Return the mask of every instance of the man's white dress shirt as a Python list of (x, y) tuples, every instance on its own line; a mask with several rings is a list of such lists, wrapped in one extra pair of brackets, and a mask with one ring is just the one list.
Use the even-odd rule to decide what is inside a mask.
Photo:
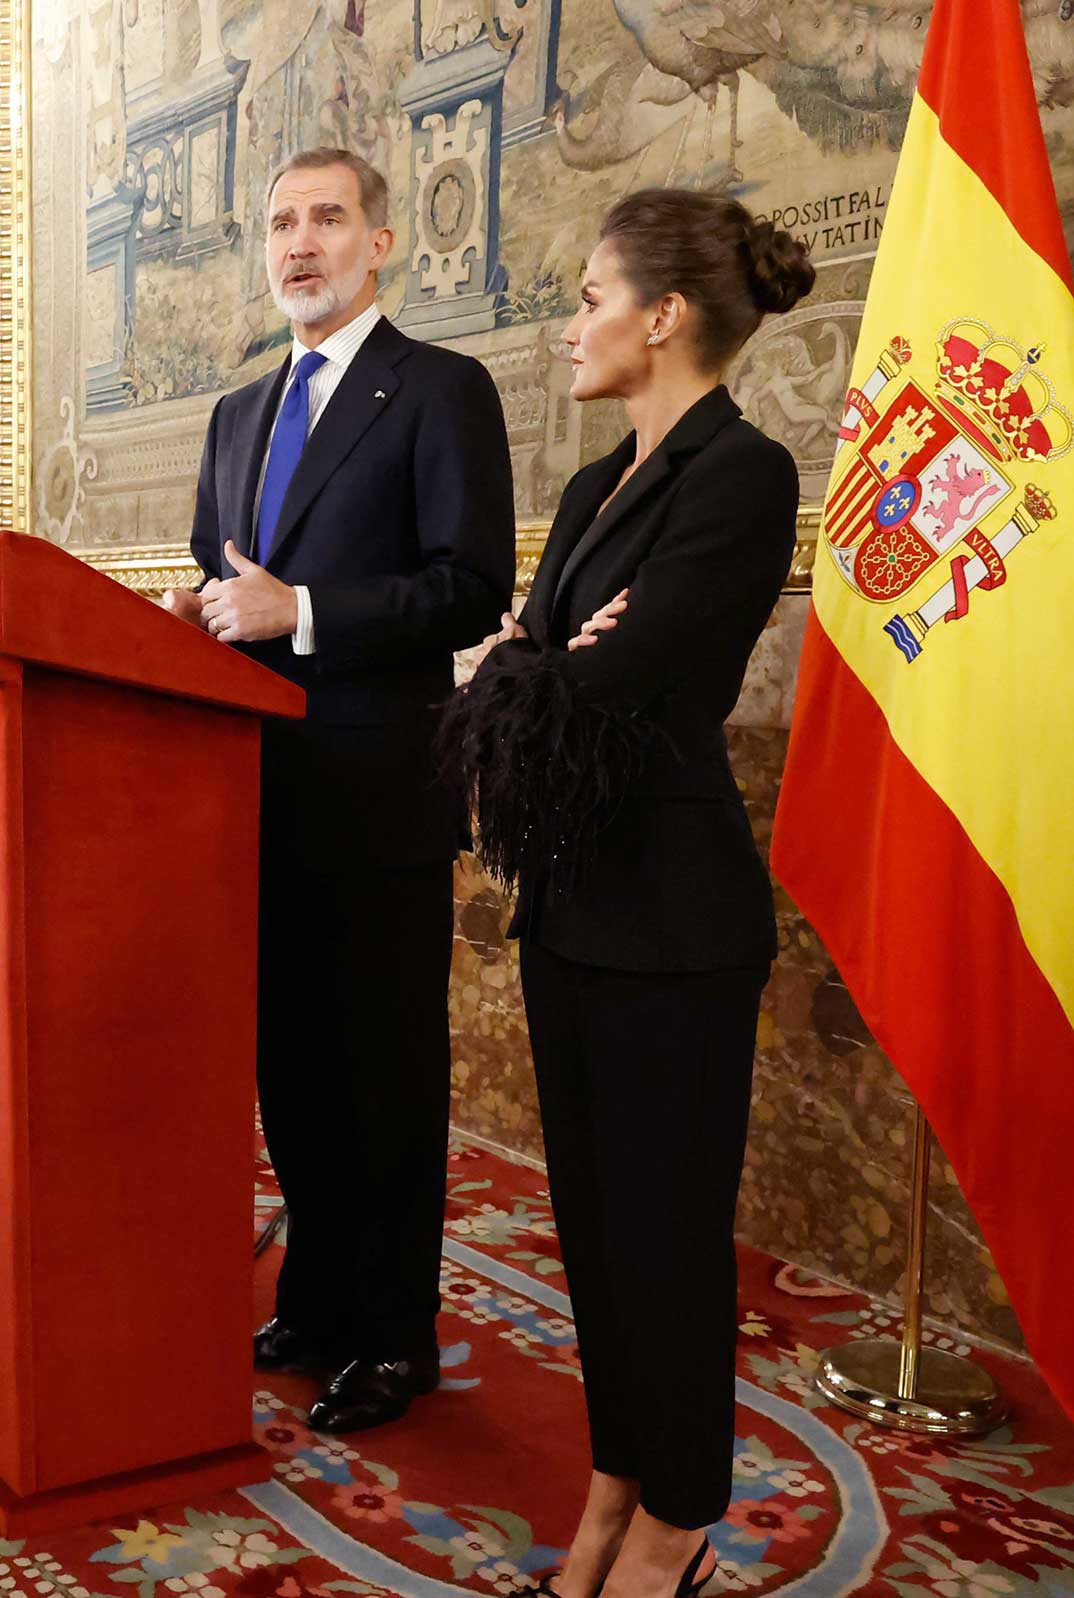
[[(308, 439), (353, 359), (382, 315), (375, 303), (334, 333), (318, 347), (325, 360), (309, 379), (309, 416), (307, 432)], [(296, 630), (291, 637), (295, 654), (306, 655), (316, 652), (312, 604), (307, 586), (295, 585), (298, 613)], [(276, 418), (266, 448), (253, 509), (253, 525), (256, 529), (267, 461), (280, 409), (293, 380), (298, 363), (309, 351), (296, 334), (293, 339), (290, 373), (281, 394)]]

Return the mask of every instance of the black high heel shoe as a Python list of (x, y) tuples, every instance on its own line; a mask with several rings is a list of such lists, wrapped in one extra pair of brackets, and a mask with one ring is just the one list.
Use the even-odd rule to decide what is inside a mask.
[[(697, 1598), (714, 1573), (717, 1562), (715, 1551), (706, 1537), (684, 1572), (676, 1589), (675, 1598)], [(711, 1554), (711, 1560), (706, 1559), (707, 1554)]]

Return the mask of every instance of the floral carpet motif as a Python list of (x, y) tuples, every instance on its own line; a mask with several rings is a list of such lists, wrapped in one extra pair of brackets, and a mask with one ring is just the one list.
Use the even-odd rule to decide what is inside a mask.
[[(338, 1593), (393, 1598), (522, 1593), (559, 1561), (581, 1506), (588, 1464), (579, 1366), (544, 1177), (461, 1145), (452, 1150), (444, 1253), (441, 1387), (394, 1425), (348, 1438), (318, 1436), (305, 1423), (316, 1386), (302, 1376), (259, 1377), (253, 1412), (255, 1435), (272, 1459), (272, 1480), (249, 1489), (43, 1538), (0, 1542), (0, 1598), (116, 1598), (132, 1587), (139, 1598), (327, 1598)], [(739, 1429), (732, 1505), (711, 1535), (719, 1563), (707, 1591), (803, 1598), (869, 1594), (916, 1598), (1074, 1598), (1074, 1432), (1029, 1364), (982, 1354), (1011, 1403), (1013, 1421), (986, 1439), (951, 1444), (879, 1431), (826, 1404), (811, 1384), (819, 1350), (833, 1342), (895, 1330), (890, 1310), (745, 1248), (740, 1271)], [(257, 1262), (258, 1315), (269, 1314), (279, 1249), (271, 1246)], [(254, 1223), (259, 1231), (278, 1202), (270, 1167), (259, 1160)]]

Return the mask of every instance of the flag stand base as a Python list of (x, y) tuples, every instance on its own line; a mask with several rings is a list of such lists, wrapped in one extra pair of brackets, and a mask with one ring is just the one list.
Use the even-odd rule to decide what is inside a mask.
[(908, 1432), (944, 1435), (980, 1435), (998, 1426), (1007, 1409), (988, 1373), (968, 1359), (922, 1345), (922, 1316), (926, 1219), (928, 1203), (931, 1131), (920, 1106), (916, 1106), (902, 1340), (865, 1339), (823, 1352), (815, 1379), (819, 1391), (832, 1402), (876, 1424)]
[(1005, 1416), (1005, 1406), (988, 1372), (968, 1359), (931, 1348), (921, 1349), (915, 1395), (899, 1397), (899, 1379), (903, 1348), (892, 1339), (865, 1339), (823, 1352), (815, 1383), (822, 1394), (835, 1404), (875, 1424), (909, 1432), (943, 1435), (980, 1435), (997, 1427)]

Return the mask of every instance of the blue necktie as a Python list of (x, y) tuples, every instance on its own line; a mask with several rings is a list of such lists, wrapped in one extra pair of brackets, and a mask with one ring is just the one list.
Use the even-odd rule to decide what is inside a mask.
[(296, 368), (280, 411), (272, 438), (262, 487), (255, 541), (254, 558), (258, 564), (265, 565), (270, 555), (274, 534), (286, 492), (306, 443), (309, 415), (309, 378), (327, 359), (321, 352), (309, 351), (302, 357)]

